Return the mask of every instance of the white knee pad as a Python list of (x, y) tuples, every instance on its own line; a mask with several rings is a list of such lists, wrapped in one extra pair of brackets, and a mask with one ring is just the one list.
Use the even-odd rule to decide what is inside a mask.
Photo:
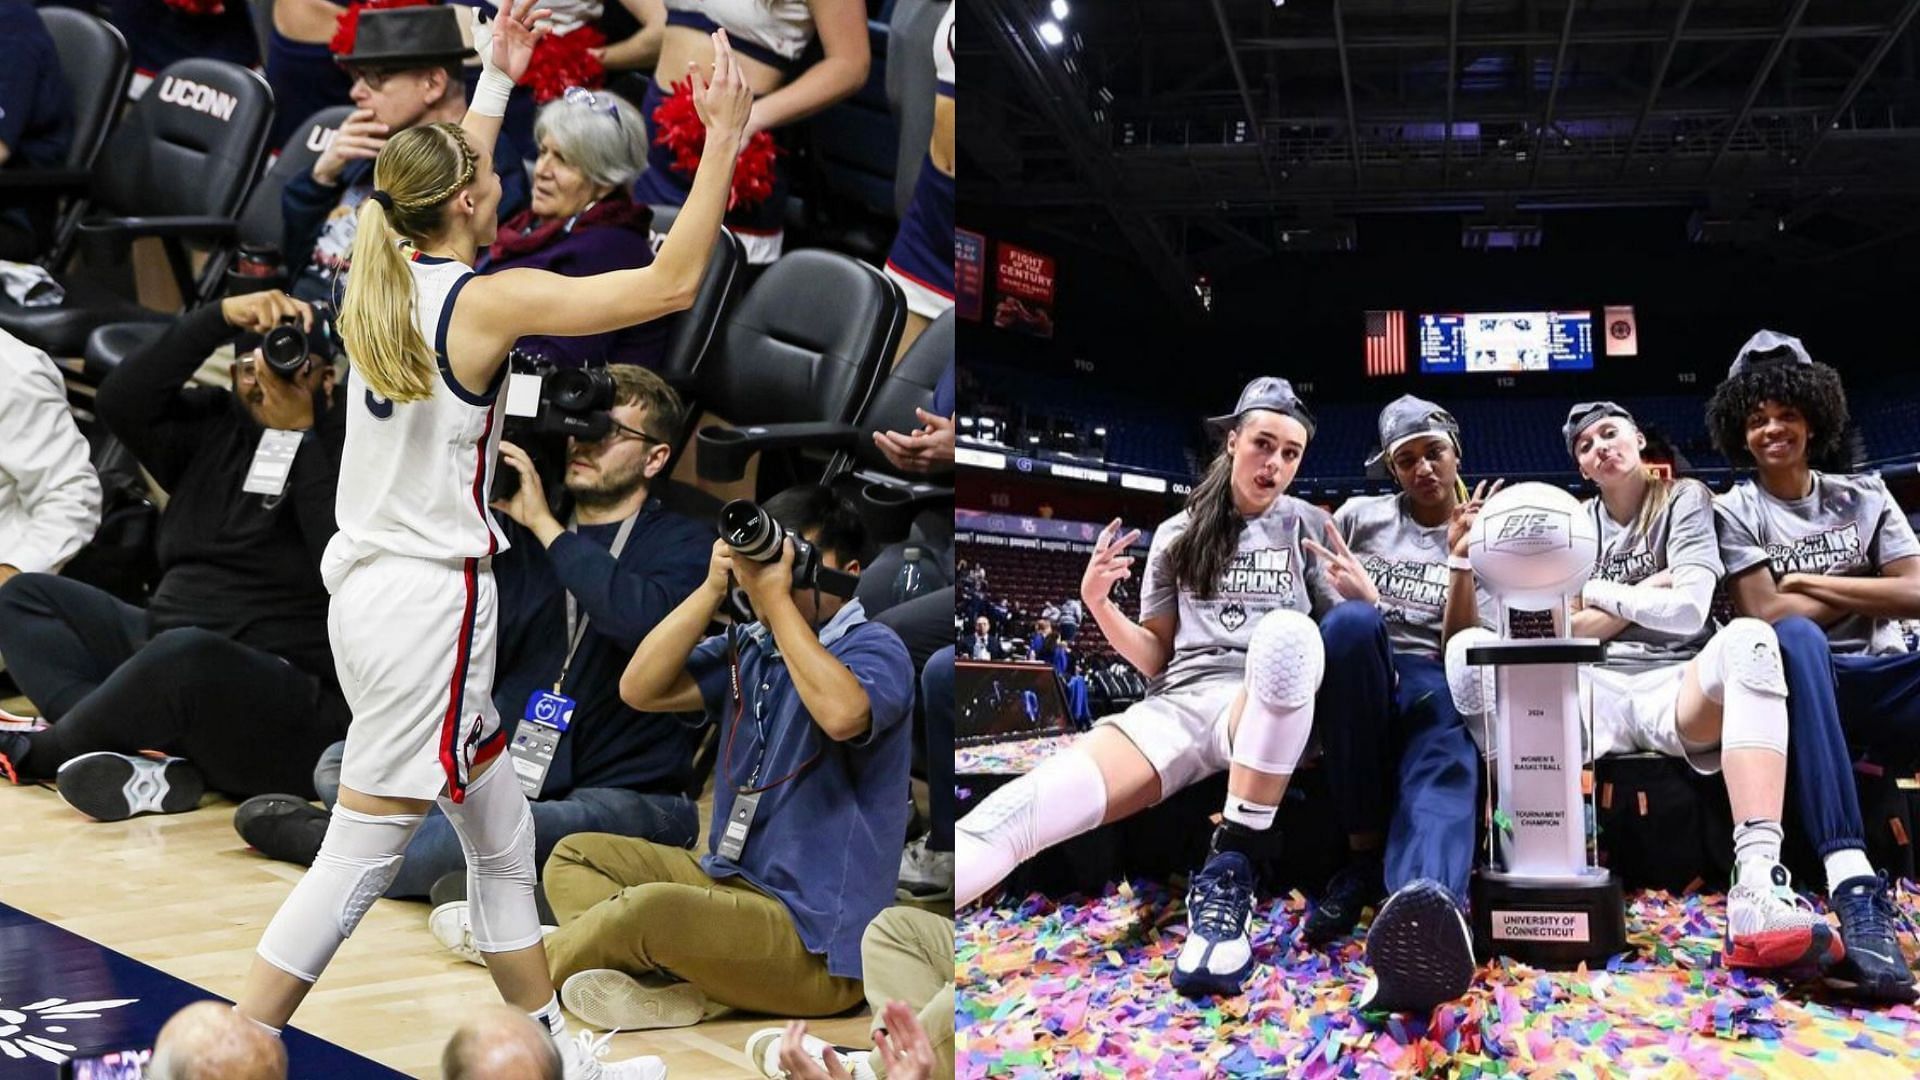
[(1704, 695), (1723, 706), (1721, 749), (1758, 748), (1786, 754), (1788, 742), (1788, 721), (1785, 703), (1788, 692), (1777, 637), (1771, 625), (1754, 618), (1736, 618), (1714, 635), (1699, 654), (1697, 672)]
[(1107, 795), (1102, 774), (1090, 754), (1069, 750), (1053, 756), (1028, 773), (999, 788), (956, 823), (956, 906), (965, 906), (986, 893), (1022, 863), (1044, 849), (1097, 827), (1106, 815)]
[(1231, 762), (1269, 774), (1292, 774), (1313, 728), (1313, 702), (1324, 675), (1325, 653), (1317, 627), (1308, 616), (1292, 611), (1278, 611), (1267, 614), (1252, 634), (1245, 669), (1247, 704), (1232, 738)]
[(399, 870), (406, 846), (423, 819), (421, 815), (371, 816), (336, 805), (322, 846), (314, 862), (272, 919), (258, 946), (258, 954), (274, 966), (306, 982), (314, 982), (346, 937), (350, 936), (373, 901), (383, 894)]
[(443, 796), (437, 801), (457, 833), (466, 858), (468, 871), (468, 908), (475, 948), (482, 953), (508, 952), (530, 947), (543, 939), (535, 899), (536, 877), (534, 824), (526, 798), (513, 776), (511, 764), (502, 759), (470, 786), (463, 802), (455, 803)]
[(1491, 759), (1495, 753), (1492, 735), (1492, 720), (1496, 702), (1495, 669), (1489, 665), (1474, 665), (1466, 662), (1467, 649), (1497, 640), (1497, 635), (1483, 627), (1472, 627), (1455, 634), (1446, 644), (1445, 670), (1450, 693), (1456, 709), (1485, 758)]

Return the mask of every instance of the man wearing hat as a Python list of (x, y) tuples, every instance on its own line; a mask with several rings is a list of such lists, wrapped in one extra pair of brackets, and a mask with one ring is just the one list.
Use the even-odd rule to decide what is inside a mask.
[(1863, 748), (1880, 766), (1902, 774), (1920, 764), (1920, 655), (1907, 652), (1895, 620), (1920, 618), (1920, 542), (1881, 478), (1871, 473), (1828, 473), (1812, 463), (1839, 459), (1849, 409), (1838, 372), (1812, 359), (1798, 338), (1763, 330), (1746, 343), (1707, 405), (1707, 425), (1717, 448), (1736, 466), (1752, 467), (1754, 474), (1714, 500), (1719, 546), (1736, 611), (1773, 623), (1785, 669), (1792, 749), (1788, 759), (1796, 815), (1821, 858), (1847, 954), (1825, 979), (1860, 999), (1905, 1002), (1915, 998), (1914, 979), (1900, 950), (1886, 878), (1869, 864), (1853, 774), (1854, 748)]
[[(355, 108), (307, 175), (291, 178), (283, 192), (284, 252), (296, 297), (332, 305), (342, 293), (360, 206), (372, 193), (373, 161), (390, 136), (416, 126), (438, 122), (459, 123), (468, 108), (462, 64), (476, 53), (464, 40), (456, 7), (434, 6), (359, 11), (349, 51), (335, 57), (353, 79), (351, 95)], [(529, 204), (528, 181), (517, 152), (502, 140), (492, 162), (503, 186), (498, 216), (505, 221)]]

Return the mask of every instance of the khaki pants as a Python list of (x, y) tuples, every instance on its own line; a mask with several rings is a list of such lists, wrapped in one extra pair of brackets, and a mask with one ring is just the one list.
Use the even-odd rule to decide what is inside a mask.
[(846, 1011), (861, 1002), (861, 982), (828, 974), (825, 957), (808, 952), (783, 904), (736, 878), (717, 883), (700, 869), (696, 856), (687, 850), (615, 835), (590, 833), (573, 835), (558, 843), (544, 868), (544, 888), (562, 927), (544, 942), (555, 984), (580, 971), (607, 968), (632, 974), (665, 973), (695, 985), (713, 1001), (730, 1007), (781, 1016), (824, 1016)]
[[(874, 1028), (879, 1028), (882, 1008), (895, 999), (919, 1008), (918, 1018), (934, 1051), (936, 1080), (951, 1080), (954, 1074), (954, 921), (950, 918), (909, 907), (892, 907), (880, 913), (866, 929), (861, 943), (866, 997), (874, 1015)], [(878, 1074), (883, 1072), (879, 1054), (869, 1059)]]

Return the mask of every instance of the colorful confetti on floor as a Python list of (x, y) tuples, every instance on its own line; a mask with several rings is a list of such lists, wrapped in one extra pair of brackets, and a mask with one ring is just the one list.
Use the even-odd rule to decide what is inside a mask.
[(972, 746), (955, 747), (955, 770), (957, 775), (997, 775), (1010, 776), (1023, 775), (1076, 739), (1078, 735), (1062, 735), (1023, 740), (998, 742)]
[[(1920, 1013), (1908, 1006), (1857, 1009), (1815, 987), (1791, 987), (1721, 966), (1723, 898), (1717, 894), (1636, 893), (1628, 909), (1628, 938), (1635, 949), (1596, 971), (1545, 972), (1504, 960), (1484, 965), (1466, 999), (1437, 1008), (1430, 1020), (1365, 1018), (1350, 1006), (1368, 974), (1360, 934), (1324, 952), (1305, 947), (1296, 939), (1306, 904), (1297, 892), (1260, 910), (1255, 954), (1263, 959), (1246, 994), (1227, 1000), (1192, 1002), (1172, 992), (1167, 974), (1186, 932), (1183, 904), (1159, 883), (1121, 884), (1100, 897), (1056, 902), (1036, 894), (1014, 909), (963, 911), (956, 940), (960, 1077), (1055, 1078), (1359, 1077), (1648, 1077), (1675, 1080), (1763, 1077), (1920, 1077)], [(1909, 917), (1920, 913), (1915, 885), (1903, 882), (1897, 901)]]

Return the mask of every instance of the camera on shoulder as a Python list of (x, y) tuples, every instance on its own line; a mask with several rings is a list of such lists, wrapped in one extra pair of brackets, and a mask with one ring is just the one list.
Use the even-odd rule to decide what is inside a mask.
[[(508, 354), (507, 414), (502, 437), (527, 452), (548, 493), (555, 494), (566, 460), (566, 441), (569, 437), (588, 443), (600, 441), (612, 430), (615, 389), (612, 376), (603, 369), (560, 369), (540, 355), (516, 349)], [(497, 466), (491, 497), (495, 501), (513, 498), (520, 485), (520, 472), (508, 466)], [(537, 395), (519, 388), (537, 383)]]

